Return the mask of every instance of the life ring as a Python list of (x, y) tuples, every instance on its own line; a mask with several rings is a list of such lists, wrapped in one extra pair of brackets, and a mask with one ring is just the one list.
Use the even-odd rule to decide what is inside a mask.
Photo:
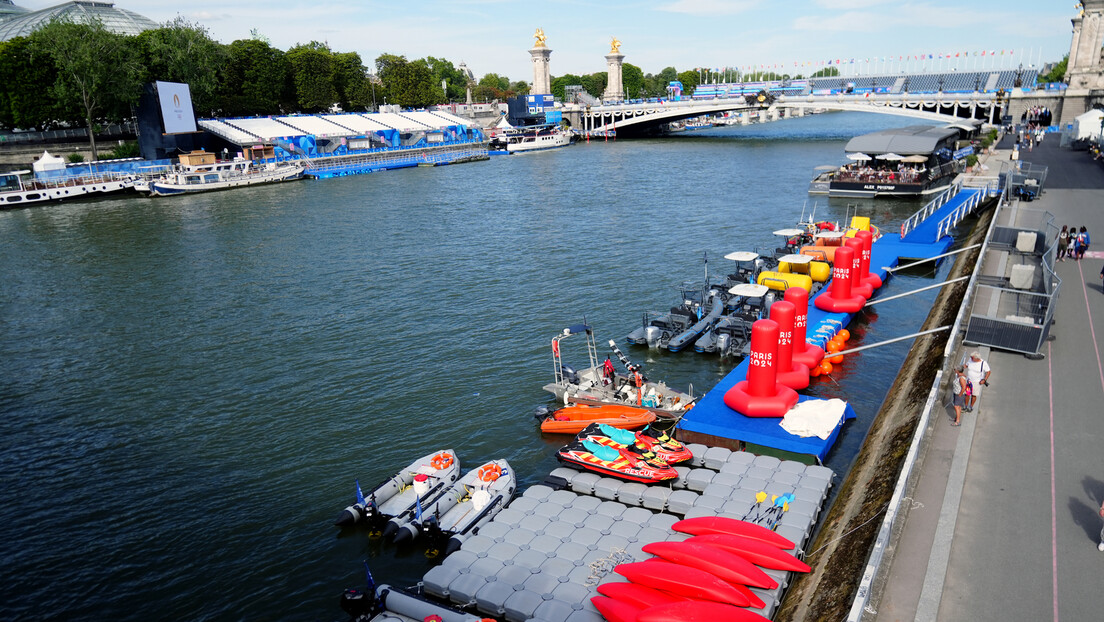
[(442, 452), (434, 456), (431, 460), (431, 466), (437, 470), (445, 470), (453, 464), (453, 458), (450, 454)]
[(480, 481), (487, 482), (492, 482), (498, 479), (501, 475), (502, 470), (500, 466), (492, 463), (492, 464), (485, 465), (478, 470), (477, 476)]
[(901, 226), (901, 232), (900, 234), (902, 238), (905, 236), (905, 223), (902, 223)]

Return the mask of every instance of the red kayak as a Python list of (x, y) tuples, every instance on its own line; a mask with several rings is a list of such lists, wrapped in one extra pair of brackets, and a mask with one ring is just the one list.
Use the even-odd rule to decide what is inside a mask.
[(677, 596), (635, 583), (619, 582), (612, 582), (599, 585), (597, 589), (600, 594), (642, 609), (648, 608), (659, 605), (670, 604), (687, 600), (683, 597)]
[(622, 601), (604, 596), (595, 596), (590, 599), (602, 616), (609, 622), (635, 622), (642, 609)]
[(772, 545), (750, 538), (728, 534), (709, 534), (692, 537), (684, 542), (714, 547), (728, 551), (737, 555), (752, 563), (765, 568), (799, 572), (809, 572), (811, 567), (802, 561)]
[(711, 546), (707, 543), (693, 542), (698, 538), (692, 538), (684, 542), (657, 542), (648, 544), (642, 547), (642, 551), (655, 555), (673, 563), (706, 571), (719, 578), (730, 583), (740, 584), (767, 589), (777, 588), (777, 583), (747, 559), (735, 553), (718, 546)]
[(643, 610), (634, 618), (637, 622), (768, 622), (768, 618), (749, 610), (719, 603), (707, 602), (688, 602), (675, 604), (661, 605)]
[(795, 544), (777, 533), (757, 524), (735, 519), (723, 517), (697, 517), (699, 518), (685, 519), (677, 522), (671, 527), (676, 531), (693, 535), (720, 534), (732, 534), (754, 539), (769, 543), (781, 549), (790, 550), (795, 549)]
[(618, 565), (614, 570), (631, 581), (644, 586), (666, 591), (679, 596), (726, 603), (741, 607), (750, 605), (749, 600), (739, 591), (726, 582), (703, 570), (662, 561), (650, 561)]

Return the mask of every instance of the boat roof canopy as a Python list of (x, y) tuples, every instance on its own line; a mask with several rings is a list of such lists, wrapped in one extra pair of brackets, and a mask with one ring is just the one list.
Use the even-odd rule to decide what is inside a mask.
[(724, 256), (725, 259), (740, 262), (745, 262), (752, 261), (758, 258), (759, 256), (758, 252), (746, 251), (735, 251)]
[(949, 126), (909, 126), (870, 133), (852, 138), (845, 147), (845, 151), (849, 153), (861, 152), (866, 154), (877, 155), (893, 153), (904, 155), (930, 154), (938, 149), (941, 142), (949, 138), (957, 137), (960, 129)]
[(591, 330), (589, 326), (585, 324), (576, 324), (568, 327), (563, 330), (563, 334), (566, 336), (583, 332), (588, 332)]

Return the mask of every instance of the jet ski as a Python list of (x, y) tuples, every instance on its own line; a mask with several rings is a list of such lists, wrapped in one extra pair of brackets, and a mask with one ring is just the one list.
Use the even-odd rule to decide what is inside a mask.
[(620, 479), (644, 483), (652, 483), (677, 479), (678, 473), (672, 468), (649, 451), (643, 451), (635, 445), (616, 447), (602, 444), (586, 438), (576, 440), (561, 448), (556, 457), (565, 465)]
[(618, 448), (628, 446), (633, 446), (641, 451), (654, 453), (657, 458), (670, 465), (688, 461), (692, 459), (693, 455), (685, 446), (662, 431), (649, 426), (644, 430), (637, 432), (619, 429), (600, 423), (590, 425), (580, 433), (579, 438), (584, 438), (601, 444)]

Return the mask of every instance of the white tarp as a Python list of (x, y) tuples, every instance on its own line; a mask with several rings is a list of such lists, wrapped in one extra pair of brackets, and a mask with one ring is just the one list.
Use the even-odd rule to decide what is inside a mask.
[(1096, 109), (1087, 112), (1075, 118), (1073, 125), (1073, 139), (1077, 140), (1101, 138), (1101, 119), (1104, 118), (1104, 112)]
[(33, 169), (35, 173), (56, 170), (61, 170), (65, 168), (66, 164), (64, 159), (60, 157), (50, 155), (47, 150), (43, 154), (39, 159), (33, 163)]
[(843, 400), (838, 399), (820, 400), (814, 399), (804, 401), (798, 404), (786, 414), (780, 424), (788, 433), (801, 437), (817, 436), (823, 440), (827, 439), (842, 420), (845, 414), (846, 404)]

